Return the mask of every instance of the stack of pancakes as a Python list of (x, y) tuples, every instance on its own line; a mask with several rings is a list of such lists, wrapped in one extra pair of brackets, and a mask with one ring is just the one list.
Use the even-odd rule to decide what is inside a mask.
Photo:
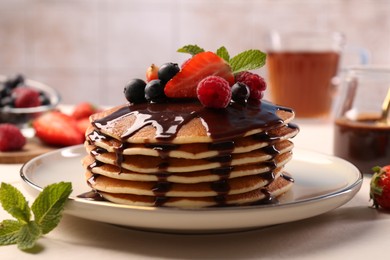
[(92, 189), (105, 199), (115, 203), (142, 206), (159, 206), (189, 208), (195, 208), (215, 206), (226, 206), (274, 203), (276, 198), (290, 189), (293, 184), (292, 178), (283, 171), (285, 165), (292, 157), (293, 143), (289, 140), (299, 132), (298, 128), (290, 123), (294, 116), (294, 111), (263, 101), (245, 106), (231, 104), (227, 109), (221, 110), (207, 109), (197, 102), (160, 104), (128, 104), (110, 109), (94, 115), (90, 117), (91, 124), (86, 133), (85, 146), (88, 154), (83, 160), (87, 182)]

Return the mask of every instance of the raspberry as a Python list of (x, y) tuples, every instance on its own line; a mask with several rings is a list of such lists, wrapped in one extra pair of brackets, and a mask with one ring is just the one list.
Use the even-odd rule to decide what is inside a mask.
[(19, 128), (12, 124), (8, 123), (2, 123), (4, 124), (0, 124), (0, 151), (12, 151), (21, 150), (24, 145), (26, 144), (26, 140), (19, 129)]
[(36, 107), (41, 105), (40, 96), (39, 92), (37, 90), (27, 87), (18, 87), (13, 90), (12, 95), (14, 99), (14, 106), (17, 108), (21, 108)]
[(228, 81), (221, 77), (217, 76), (208, 76), (199, 82), (197, 88), (197, 94), (198, 98), (202, 104), (206, 107), (217, 108), (223, 108), (227, 107), (230, 102), (232, 93), (230, 86)]
[(245, 84), (249, 87), (250, 91), (250, 97), (248, 98), (255, 99), (261, 99), (266, 88), (266, 83), (264, 79), (260, 76), (256, 74), (246, 71), (237, 74), (235, 78), (236, 78), (236, 82), (241, 82)]

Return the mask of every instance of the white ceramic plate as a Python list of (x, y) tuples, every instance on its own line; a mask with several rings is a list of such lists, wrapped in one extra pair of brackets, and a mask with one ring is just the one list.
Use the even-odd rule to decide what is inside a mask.
[(49, 184), (62, 181), (71, 181), (73, 186), (73, 191), (64, 213), (87, 219), (130, 227), (134, 228), (172, 232), (186, 232), (190, 233), (209, 232), (220, 232), (249, 229), (300, 220), (318, 215), (334, 209), (348, 202), (360, 189), (362, 182), (362, 176), (355, 166), (341, 159), (313, 152), (295, 149), (293, 159), (287, 165), (286, 170), (295, 178), (295, 183), (292, 189), (279, 200), (279, 204), (271, 205), (234, 207), (188, 210), (169, 208), (141, 207), (120, 205), (107, 202), (92, 201), (76, 197), (90, 190), (84, 178), (84, 170), (80, 162), (85, 153), (84, 148), (80, 145), (54, 151), (35, 158), (25, 164), (21, 170), (21, 178), (35, 197), (43, 187)]

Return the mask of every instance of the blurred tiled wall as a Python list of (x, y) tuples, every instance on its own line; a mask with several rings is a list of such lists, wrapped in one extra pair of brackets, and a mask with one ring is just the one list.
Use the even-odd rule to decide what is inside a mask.
[[(0, 0), (0, 74), (11, 75), (22, 73), (28, 77), (56, 87), (62, 95), (64, 103), (75, 103), (86, 100), (104, 105), (120, 104), (124, 102), (123, 87), (128, 80), (135, 77), (144, 77), (145, 69), (152, 63), (160, 64), (170, 61), (180, 62), (185, 60), (186, 55), (176, 53), (177, 48), (186, 44), (195, 43), (207, 49), (214, 50), (224, 44), (232, 54), (250, 48), (264, 48), (264, 34), (271, 29), (281, 29), (285, 30), (304, 29), (337, 30), (345, 33), (350, 49), (364, 47), (370, 51), (370, 63), (390, 64), (390, 1), (384, 0), (190, 0)], [(343, 65), (360, 62), (355, 54), (351, 52), (345, 55)]]

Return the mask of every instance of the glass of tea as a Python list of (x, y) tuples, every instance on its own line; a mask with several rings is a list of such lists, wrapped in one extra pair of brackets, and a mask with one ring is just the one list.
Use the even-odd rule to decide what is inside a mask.
[(312, 118), (327, 117), (331, 111), (333, 98), (335, 91), (335, 87), (331, 80), (337, 75), (340, 58), (340, 53), (344, 44), (344, 38), (343, 34), (336, 32), (291, 32), (287, 33), (277, 32), (271, 32), (269, 35), (269, 43), (267, 49), (267, 60), (268, 80), (270, 88), (271, 101), (277, 104), (289, 107), (294, 109), (297, 118)]
[(390, 164), (390, 119), (386, 112), (390, 101), (390, 68), (367, 66), (361, 66), (348, 69), (340, 87), (340, 96), (337, 102), (337, 109), (334, 127), (334, 154), (349, 161), (358, 167), (362, 173), (372, 173), (373, 166), (382, 166)]

